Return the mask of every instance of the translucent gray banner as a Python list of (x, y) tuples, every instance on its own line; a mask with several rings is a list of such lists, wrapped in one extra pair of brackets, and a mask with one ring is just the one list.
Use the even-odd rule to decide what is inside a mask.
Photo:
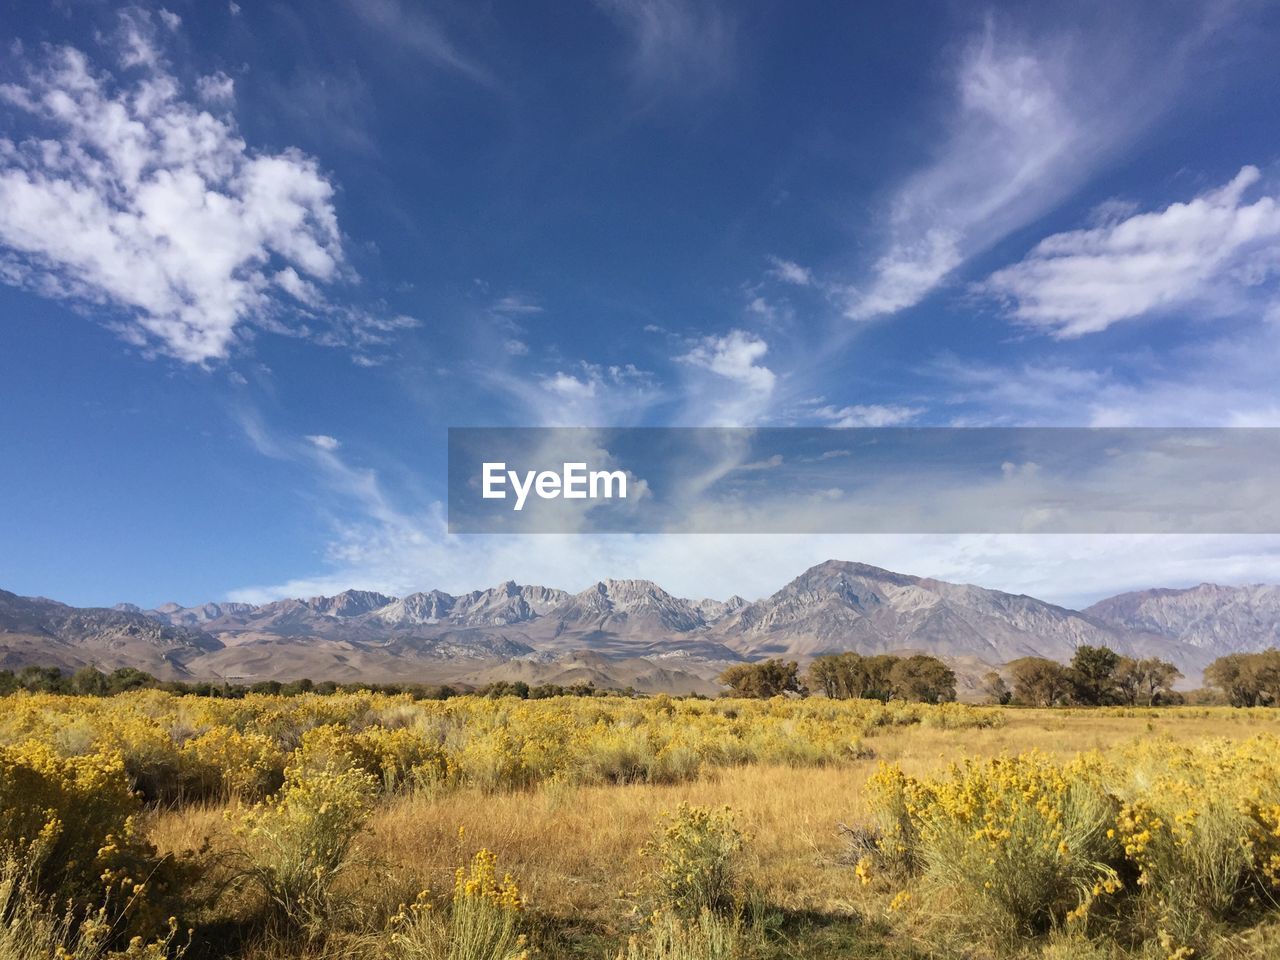
[(1277, 533), (1280, 527), (1280, 429), (1050, 428), (453, 428), (449, 430), (448, 521), (452, 533)]

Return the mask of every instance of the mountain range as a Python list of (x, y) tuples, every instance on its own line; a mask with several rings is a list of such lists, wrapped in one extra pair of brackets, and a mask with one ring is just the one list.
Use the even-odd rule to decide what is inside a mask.
[(315, 679), (483, 684), (497, 679), (624, 686), (651, 692), (713, 692), (717, 675), (731, 663), (779, 655), (804, 661), (820, 654), (850, 650), (866, 653), (921, 651), (942, 657), (957, 667), (963, 689), (992, 667), (1029, 654), (1067, 661), (1080, 644), (1104, 645), (1130, 656), (1158, 656), (1175, 662), (1193, 684), (1206, 663), (1225, 653), (1263, 649), (1280, 643), (1280, 587), (1214, 585), (1124, 593), (1078, 611), (1022, 595), (898, 573), (863, 564), (831, 560), (811, 568), (765, 599), (685, 600), (646, 580), (603, 580), (578, 593), (511, 582), (457, 596), (436, 590), (397, 597), (359, 589), (311, 599), (284, 599), (260, 605), (212, 602), (190, 608), (172, 603), (148, 610), (124, 602), (113, 608), (80, 608), (0, 591), (0, 668), (39, 664), (73, 669), (91, 663), (105, 669), (131, 665), (168, 679)]

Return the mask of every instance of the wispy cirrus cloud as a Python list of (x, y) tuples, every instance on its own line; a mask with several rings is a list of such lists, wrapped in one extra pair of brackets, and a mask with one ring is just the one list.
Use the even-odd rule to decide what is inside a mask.
[(383, 42), (412, 53), (438, 68), (451, 71), (482, 85), (493, 85), (496, 81), (490, 70), (483, 64), (459, 49), (443, 25), (420, 4), (404, 4), (398, 0), (350, 0), (348, 7), (366, 26), (376, 32)]
[(1156, 212), (1134, 214), (1095, 228), (1056, 234), (1039, 242), (1022, 261), (993, 273), (982, 287), (1007, 301), (1011, 319), (1059, 338), (1070, 338), (1104, 330), (1112, 324), (1193, 301), (1201, 302), (1210, 313), (1234, 311), (1258, 299), (1249, 294), (1260, 292), (1280, 269), (1280, 207), (1275, 196), (1266, 193), (1249, 203), (1245, 194), (1261, 180), (1258, 168), (1246, 165), (1227, 185)]
[(629, 66), (633, 81), (647, 92), (671, 92), (694, 93), (721, 85), (731, 77), (735, 58), (736, 23), (732, 15), (715, 0), (595, 0), (597, 6), (610, 15), (627, 34), (632, 48)]
[(905, 424), (914, 420), (924, 412), (924, 408), (899, 405), (871, 404), (857, 404), (842, 406), (825, 405), (813, 410), (813, 418), (838, 428), (888, 427)]
[[(1121, 147), (1153, 122), (1178, 94), (1194, 54), (1231, 21), (1237, 3), (1210, 4), (1180, 32), (1165, 23), (1140, 42), (1117, 47), (1114, 37), (1134, 34), (1105, 19), (1087, 28), (1019, 37), (1005, 24), (990, 17), (984, 30), (964, 51), (955, 70), (952, 106), (933, 160), (901, 181), (887, 205), (888, 226), (882, 248), (867, 277), (847, 292), (845, 312), (852, 319), (864, 320), (889, 315), (919, 303), (969, 259), (1058, 206)], [(1109, 16), (1122, 18), (1129, 14), (1116, 10)]]
[(69, 47), (49, 48), (36, 60), (18, 56), (25, 80), (0, 86), (0, 107), (17, 133), (0, 139), (0, 279), (47, 297), (114, 308), (113, 326), (131, 343), (194, 364), (225, 358), (250, 325), (366, 350), (415, 322), (407, 317), (386, 317), (351, 305), (332, 306), (320, 288), (355, 279), (346, 260), (334, 202), (335, 187), (315, 160), (292, 148), (276, 153), (252, 150), (236, 129), (227, 79), (217, 74), (196, 85), (207, 106), (225, 108), (217, 114), (187, 98), (165, 59), (163, 34), (149, 13), (132, 7), (122, 12), (111, 46), (119, 62), (119, 76), (97, 69), (83, 52)]
[(1091, 155), (1116, 132), (1090, 115), (1083, 96), (1073, 95), (1080, 82), (1063, 53), (1047, 47), (1037, 47), (1003, 36), (991, 25), (964, 53), (955, 77), (956, 113), (935, 161), (903, 182), (890, 204), (888, 247), (874, 264), (870, 281), (855, 291), (846, 311), (855, 320), (897, 312), (920, 301), (963, 261), (1004, 234), (1052, 207), (1080, 180)]

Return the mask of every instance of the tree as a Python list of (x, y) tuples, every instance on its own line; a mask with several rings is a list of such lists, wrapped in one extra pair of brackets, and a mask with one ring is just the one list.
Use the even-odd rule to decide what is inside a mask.
[(1037, 657), (1025, 657), (1007, 664), (1013, 679), (1013, 696), (1017, 702), (1029, 705), (1049, 707), (1066, 701), (1071, 693), (1071, 676), (1067, 668), (1055, 661)]
[(1113, 701), (1116, 693), (1115, 672), (1121, 659), (1119, 655), (1105, 646), (1082, 645), (1076, 649), (1071, 665), (1074, 698), (1079, 702), (1088, 705), (1103, 705)]
[(891, 655), (864, 656), (854, 651), (817, 657), (810, 665), (807, 674), (809, 686), (834, 699), (869, 699), (888, 700), (892, 691), (890, 676), (893, 666), (901, 659)]
[(1156, 658), (1135, 659), (1121, 656), (1114, 674), (1115, 686), (1121, 700), (1128, 705), (1144, 705), (1151, 706), (1162, 700), (1171, 699), (1173, 682), (1184, 676), (1173, 663)]
[(1206, 667), (1204, 674), (1206, 684), (1223, 692), (1230, 704), (1234, 706), (1249, 707), (1261, 705), (1280, 705), (1280, 650), (1273, 648), (1260, 653), (1246, 654), (1231, 654), (1218, 658)]
[(24, 689), (31, 692), (58, 693), (65, 689), (66, 679), (59, 668), (30, 665), (21, 670), (17, 676), (17, 682)]
[(810, 688), (821, 691), (824, 695), (832, 699), (850, 699), (853, 695), (854, 675), (862, 659), (861, 655), (854, 652), (849, 652), (836, 655), (821, 656), (814, 659), (807, 670), (807, 681)]
[(93, 666), (89, 665), (78, 670), (71, 678), (71, 689), (75, 694), (84, 695), (104, 696), (109, 693), (109, 680), (107, 676)]
[(111, 694), (138, 689), (151, 688), (157, 685), (156, 678), (148, 673), (133, 667), (122, 667), (113, 671), (107, 678)]
[(739, 664), (728, 668), (719, 677), (720, 682), (728, 686), (733, 696), (748, 698), (768, 698), (802, 690), (799, 680), (798, 665), (795, 661), (784, 661), (771, 659), (758, 663)]
[(912, 655), (893, 664), (889, 674), (891, 692), (894, 697), (905, 700), (930, 703), (955, 700), (955, 673), (938, 658), (925, 655)]
[(984, 675), (982, 683), (983, 690), (988, 700), (994, 704), (1004, 705), (1009, 703), (1012, 697), (1012, 693), (1004, 679), (999, 672), (993, 670)]

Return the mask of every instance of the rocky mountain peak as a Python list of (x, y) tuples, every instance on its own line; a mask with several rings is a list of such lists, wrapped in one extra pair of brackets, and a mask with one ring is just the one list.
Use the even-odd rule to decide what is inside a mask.
[(329, 616), (340, 617), (354, 617), (373, 612), (392, 602), (395, 598), (372, 591), (360, 590), (347, 590), (330, 597), (321, 596), (313, 597), (305, 601), (306, 606), (318, 613)]
[(1183, 589), (1159, 588), (1125, 593), (1101, 601), (1087, 608), (1084, 613), (1114, 627), (1151, 633), (1194, 647), (1222, 652), (1253, 650), (1280, 643), (1280, 586), (1263, 584), (1235, 586), (1203, 583)]

